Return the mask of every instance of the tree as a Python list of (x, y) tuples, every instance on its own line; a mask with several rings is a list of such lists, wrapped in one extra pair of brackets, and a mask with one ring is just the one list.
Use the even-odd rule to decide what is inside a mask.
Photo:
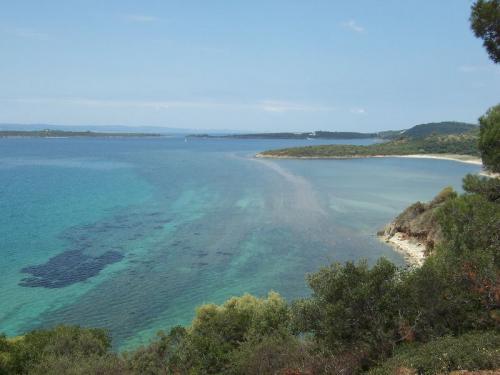
[(394, 343), (400, 338), (399, 331), (399, 324), (398, 303), (400, 296), (398, 285), (400, 275), (395, 265), (382, 258), (371, 269), (365, 261), (358, 264), (349, 262), (344, 265), (336, 264), (321, 269), (317, 272), (308, 276), (308, 282), (313, 292), (312, 297), (296, 301), (292, 308), (294, 329), (300, 333), (312, 333), (320, 345), (337, 353), (347, 350), (353, 352), (360, 351), (365, 353), (365, 357), (375, 357), (390, 351)]
[(483, 177), (476, 175), (469, 174), (464, 177), (463, 182), (463, 189), (468, 193), (474, 194), (478, 194), (484, 197), (488, 200), (492, 202), (496, 202), (500, 203), (500, 179), (494, 178)]
[(488, 112), (479, 119), (480, 125), (480, 130), (479, 147), (484, 166), (493, 172), (500, 173), (500, 105), (496, 105), (488, 110)]
[(472, 29), (476, 37), (483, 39), (483, 44), (492, 60), (496, 63), (500, 63), (500, 0), (477, 0), (475, 4), (473, 4), (470, 19)]
[[(101, 329), (94, 329), (60, 325), (50, 329), (43, 329), (32, 331), (23, 336), (8, 340), (0, 336), (0, 374), (15, 374), (24, 373), (37, 374), (68, 374), (99, 373), (114, 374), (122, 373), (120, 369), (121, 363), (117, 356), (109, 352), (111, 345), (111, 340), (107, 332)], [(76, 371), (85, 368), (89, 371)]]
[(283, 298), (278, 293), (270, 292), (266, 298), (258, 298), (248, 294), (238, 297), (234, 297), (226, 301), (223, 305), (207, 304), (198, 308), (193, 322), (179, 348), (177, 356), (180, 360), (179, 373), (214, 374), (227, 373), (233, 357), (239, 349), (241, 345), (248, 341), (257, 342), (268, 336), (287, 334), (287, 329), (289, 322), (289, 313), (288, 306)]

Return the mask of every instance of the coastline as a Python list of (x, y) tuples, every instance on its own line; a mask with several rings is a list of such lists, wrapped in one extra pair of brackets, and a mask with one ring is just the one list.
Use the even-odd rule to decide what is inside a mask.
[[(407, 158), (445, 160), (480, 166), (483, 168), (478, 174), (484, 176), (492, 178), (500, 178), (500, 173), (489, 172), (485, 170), (481, 158), (469, 155), (455, 154), (420, 154), (398, 155), (367, 155), (339, 156), (324, 157), (310, 156), (267, 155), (259, 153), (254, 156), (257, 158), (282, 159), (297, 159), (326, 160), (339, 160), (369, 158), (388, 158), (392, 157), (401, 158)], [(409, 237), (406, 233), (401, 232), (397, 232), (393, 235), (383, 234), (376, 235), (380, 240), (393, 248), (393, 250), (403, 255), (406, 262), (409, 266), (418, 267), (424, 263), (427, 250), (425, 244), (413, 238)]]
[[(458, 162), (467, 164), (471, 164), (483, 167), (481, 158), (469, 155), (457, 154), (420, 154), (398, 155), (364, 155), (342, 156), (326, 156), (322, 157), (318, 156), (299, 156), (277, 155), (271, 155), (259, 153), (254, 156), (257, 158), (282, 159), (300, 159), (323, 160), (340, 160), (353, 159), (376, 158), (407, 158), (445, 160)], [(492, 178), (500, 178), (500, 173), (489, 172), (483, 169), (479, 174), (480, 175)]]
[[(469, 155), (455, 154), (412, 154), (410, 155), (394, 155), (394, 157), (409, 158), (437, 159), (440, 160), (448, 160), (471, 164), (482, 166), (482, 162), (481, 158)], [(391, 157), (390, 155), (381, 157)], [(381, 156), (376, 156), (379, 157)]]
[(408, 238), (406, 234), (401, 232), (397, 232), (392, 236), (384, 234), (377, 236), (380, 240), (389, 245), (397, 252), (403, 255), (405, 260), (409, 266), (419, 267), (423, 264), (426, 257), (426, 248), (424, 244), (412, 238)]
[(398, 155), (363, 155), (341, 156), (299, 156), (277, 155), (272, 155), (259, 153), (254, 156), (257, 158), (291, 159), (335, 159), (342, 160), (347, 159), (370, 158), (387, 158), (391, 157), (404, 158), (416, 158), (433, 159), (448, 160), (471, 164), (482, 165), (481, 158), (469, 155), (453, 154), (420, 154)]

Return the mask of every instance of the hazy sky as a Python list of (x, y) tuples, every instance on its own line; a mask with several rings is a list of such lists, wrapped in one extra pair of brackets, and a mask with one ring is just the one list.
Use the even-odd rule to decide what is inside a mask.
[(263, 131), (302, 130), (341, 130), (364, 131), (401, 128), (424, 122), (451, 120), (474, 122), (488, 107), (500, 102), (500, 67), (490, 62), (479, 40), (474, 38), (468, 24), (471, 0), (349, 0), (263, 0), (143, 1), (3, 0), (0, 13), (0, 122), (28, 123), (149, 125), (182, 128), (231, 129)]

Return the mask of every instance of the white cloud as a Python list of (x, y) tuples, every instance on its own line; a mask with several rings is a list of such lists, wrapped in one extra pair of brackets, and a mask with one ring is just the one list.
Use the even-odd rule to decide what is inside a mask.
[(299, 103), (284, 101), (267, 100), (260, 102), (259, 108), (267, 112), (276, 112), (280, 113), (294, 111), (311, 112), (315, 112), (332, 111), (336, 109), (333, 107), (322, 106), (312, 105), (308, 105)]
[(253, 103), (224, 102), (209, 100), (196, 100), (190, 101), (178, 100), (152, 101), (130, 100), (118, 100), (79, 98), (24, 98), (22, 99), (9, 99), (8, 101), (19, 103), (34, 104), (73, 105), (84, 107), (101, 108), (138, 108), (158, 110), (167, 110), (181, 108), (204, 109), (248, 110), (258, 110), (266, 112), (284, 113), (287, 112), (317, 112), (334, 111), (335, 107), (299, 103), (295, 102), (275, 100), (265, 100)]
[(124, 15), (123, 18), (128, 21), (133, 22), (143, 23), (152, 22), (157, 20), (157, 17), (147, 15), (139, 14), (127, 14), (129, 15)]
[(355, 22), (354, 20), (348, 20), (350, 21), (343, 22), (342, 25), (345, 28), (357, 33), (361, 33), (365, 31), (364, 27), (363, 27)]
[(363, 108), (352, 108), (351, 107), (350, 112), (354, 114), (362, 115), (366, 113), (366, 110)]
[(45, 33), (36, 31), (28, 28), (9, 28), (4, 30), (5, 33), (21, 38), (36, 40), (42, 41), (46, 41), (50, 39), (49, 35)]
[(215, 102), (203, 101), (150, 101), (124, 100), (100, 99), (78, 98), (25, 98), (23, 99), (13, 99), (13, 102), (33, 104), (67, 104), (85, 107), (102, 108), (146, 108), (158, 110), (177, 108), (212, 108), (221, 105)]

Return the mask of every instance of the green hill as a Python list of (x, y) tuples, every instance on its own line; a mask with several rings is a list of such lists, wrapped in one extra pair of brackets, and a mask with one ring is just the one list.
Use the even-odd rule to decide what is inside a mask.
[(428, 137), (432, 135), (446, 135), (461, 134), (478, 130), (478, 125), (459, 122), (446, 121), (448, 122), (430, 123), (417, 125), (405, 130), (391, 130), (371, 133), (333, 131), (295, 132), (254, 133), (240, 134), (215, 135), (203, 134), (196, 134), (188, 135), (188, 137), (199, 138), (219, 138), (242, 139), (353, 139), (378, 138), (390, 140), (395, 139), (408, 138), (415, 139)]
[(473, 131), (478, 130), (478, 126), (477, 125), (459, 122), (439, 122), (437, 123), (429, 123), (417, 125), (409, 129), (403, 131), (398, 135), (407, 138), (423, 138), (428, 137), (432, 135), (444, 135), (461, 134)]
[(386, 142), (364, 146), (354, 145), (325, 145), (298, 147), (284, 149), (264, 151), (257, 156), (262, 157), (299, 158), (348, 158), (382, 156), (422, 154), (450, 154), (480, 156), (477, 145), (477, 134), (469, 132), (468, 133), (447, 135), (433, 135), (426, 138), (401, 138)]

